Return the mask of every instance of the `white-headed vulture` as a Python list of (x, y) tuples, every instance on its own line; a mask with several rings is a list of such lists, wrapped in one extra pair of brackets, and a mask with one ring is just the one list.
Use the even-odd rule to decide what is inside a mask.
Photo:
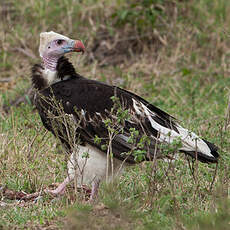
[(82, 42), (78, 40), (73, 40), (67, 37), (51, 31), (40, 33), (40, 45), (39, 49), (40, 55), (43, 61), (41, 65), (36, 64), (32, 69), (32, 83), (37, 92), (35, 98), (35, 103), (45, 128), (52, 132), (57, 137), (58, 137), (70, 155), (68, 163), (68, 176), (64, 181), (57, 189), (50, 191), (53, 194), (64, 194), (66, 185), (76, 177), (78, 185), (87, 184), (92, 184), (91, 200), (96, 195), (99, 181), (104, 179), (108, 176), (115, 175), (125, 166), (142, 161), (148, 161), (157, 158), (161, 153), (161, 145), (165, 146), (177, 143), (178, 152), (182, 152), (202, 162), (209, 163), (217, 163), (219, 155), (216, 146), (184, 128), (170, 115), (135, 94), (115, 86), (108, 85), (98, 81), (87, 79), (76, 73), (73, 65), (63, 55), (70, 52), (84, 52), (85, 48)]

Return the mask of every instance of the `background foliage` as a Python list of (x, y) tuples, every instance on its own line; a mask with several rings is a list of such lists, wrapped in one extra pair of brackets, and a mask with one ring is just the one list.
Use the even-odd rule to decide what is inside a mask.
[(30, 69), (33, 64), (40, 61), (38, 50), (40, 32), (52, 30), (66, 35), (72, 38), (81, 38), (86, 45), (87, 51), (84, 56), (74, 54), (68, 55), (78, 72), (87, 77), (114, 84), (138, 94), (179, 119), (184, 126), (219, 146), (221, 156), (214, 185), (212, 184), (216, 166), (200, 164), (196, 165), (193, 176), (186, 160), (182, 154), (175, 162), (159, 161), (154, 165), (148, 163), (140, 164), (130, 169), (112, 185), (102, 185), (98, 203), (89, 206), (76, 195), (72, 196), (70, 191), (62, 198), (53, 200), (45, 197), (37, 203), (9, 201), (2, 197), (0, 209), (0, 229), (74, 229), (78, 228), (87, 229), (221, 229), (229, 229), (230, 221), (229, 186), (230, 182), (229, 105), (229, 54), (230, 2), (225, 0), (144, 0), (138, 1), (108, 0), (98, 1), (57, 0), (25, 1), (19, 0), (15, 1), (1, 1), (0, 24), (0, 175), (0, 186), (28, 193), (41, 190), (54, 182), (60, 182), (66, 176), (66, 167), (62, 148), (50, 134), (45, 131), (37, 114), (28, 97), (24, 104), (17, 107), (12, 106), (12, 100), (21, 96), (30, 85)]

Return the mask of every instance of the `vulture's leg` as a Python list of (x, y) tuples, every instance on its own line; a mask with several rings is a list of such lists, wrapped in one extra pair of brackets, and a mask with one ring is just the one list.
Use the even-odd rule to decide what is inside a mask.
[(92, 184), (92, 188), (89, 201), (91, 202), (95, 200), (97, 198), (98, 192), (100, 181), (101, 180), (97, 180), (97, 179), (93, 181)]
[(60, 195), (64, 195), (66, 187), (70, 182), (72, 182), (75, 176), (75, 171), (76, 171), (75, 167), (77, 163), (76, 156), (76, 154), (74, 153), (72, 153), (67, 165), (68, 169), (68, 175), (65, 179), (56, 189), (52, 190), (46, 190), (46, 192), (50, 193), (52, 195), (56, 196)]
[(65, 179), (56, 189), (52, 190), (46, 190), (46, 192), (51, 194), (52, 195), (56, 196), (60, 195), (64, 195), (66, 187), (74, 178), (74, 176), (70, 175), (68, 175)]

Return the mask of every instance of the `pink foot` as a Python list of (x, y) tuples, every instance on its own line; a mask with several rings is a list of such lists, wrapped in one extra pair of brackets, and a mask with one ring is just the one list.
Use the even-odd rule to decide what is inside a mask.
[(57, 188), (53, 190), (47, 189), (44, 191), (54, 196), (59, 196), (64, 195), (66, 188), (67, 184), (71, 181), (70, 180), (68, 176)]

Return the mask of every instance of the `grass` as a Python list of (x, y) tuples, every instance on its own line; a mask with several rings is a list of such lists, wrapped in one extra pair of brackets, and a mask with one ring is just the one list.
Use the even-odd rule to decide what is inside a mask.
[[(3, 105), (10, 105), (11, 100), (20, 96), (29, 85), (30, 68), (35, 62), (39, 62), (38, 48), (39, 44), (39, 32), (47, 30), (53, 30), (84, 41), (88, 50), (84, 56), (69, 55), (79, 73), (87, 77), (118, 85), (136, 93), (179, 119), (184, 126), (219, 146), (221, 156), (215, 181), (212, 185), (215, 166), (202, 164), (195, 167), (195, 172), (193, 177), (183, 154), (176, 162), (158, 161), (154, 169), (150, 163), (140, 164), (129, 169), (112, 185), (102, 184), (98, 204), (92, 205), (86, 204), (77, 195), (74, 199), (68, 194), (62, 198), (51, 200), (48, 196), (36, 203), (11, 201), (3, 199), (0, 208), (0, 229), (157, 229), (229, 229), (230, 221), (230, 154), (230, 144), (229, 93), (230, 89), (229, 66), (229, 15), (230, 3), (224, 0), (166, 1), (158, 0), (132, 1), (86, 1), (77, 3), (73, 0), (59, 1), (19, 1), (6, 2), (1, 5), (0, 37), (1, 41), (0, 63), (1, 79), (9, 79), (9, 82), (0, 82), (0, 184), (18, 191), (32, 192), (38, 191), (55, 182), (61, 182), (66, 175), (65, 157), (59, 143), (43, 128), (38, 115), (31, 104), (23, 104), (18, 107), (11, 107), (7, 115), (3, 110)], [(114, 50), (105, 51), (103, 46), (94, 53), (95, 59), (87, 60), (99, 38), (100, 43), (110, 46), (117, 43)], [(107, 57), (113, 51), (112, 59), (119, 59), (116, 65)], [(101, 65), (104, 57), (107, 65)], [(102, 30), (108, 39), (101, 36)]]

